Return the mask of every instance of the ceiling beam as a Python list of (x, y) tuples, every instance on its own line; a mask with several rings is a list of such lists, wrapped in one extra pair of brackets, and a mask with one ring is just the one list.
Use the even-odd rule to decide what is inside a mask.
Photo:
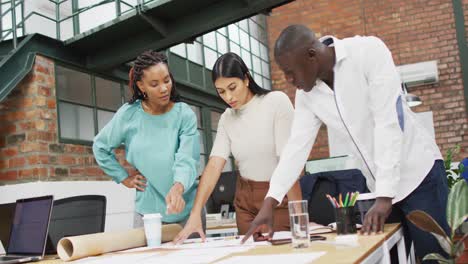
[(284, 4), (293, 0), (248, 0), (249, 4), (246, 8), (243, 1), (233, 0), (225, 0), (223, 1), (217, 1), (210, 5), (201, 8), (199, 12), (193, 12), (188, 16), (182, 17), (171, 24), (165, 24), (152, 17), (152, 22), (155, 22), (156, 30), (162, 34), (167, 33), (162, 37), (152, 31), (146, 31), (130, 36), (122, 37), (122, 41), (117, 42), (98, 50), (94, 50), (92, 54), (88, 54), (87, 59), (87, 67), (91, 69), (102, 70), (112, 68), (122, 63), (127, 62), (133, 59), (142, 52), (149, 49), (162, 50), (227, 25)]

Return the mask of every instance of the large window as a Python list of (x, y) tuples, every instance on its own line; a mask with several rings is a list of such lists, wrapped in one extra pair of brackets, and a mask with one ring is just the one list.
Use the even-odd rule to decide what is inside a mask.
[[(216, 93), (211, 80), (211, 70), (217, 58), (228, 51), (234, 52), (241, 56), (249, 68), (256, 82), (264, 88), (271, 89), (270, 67), (268, 54), (265, 15), (257, 15), (206, 34), (193, 40), (191, 44), (183, 43), (172, 47), (166, 52), (168, 56), (171, 70), (178, 84), (190, 88), (182, 98), (190, 104), (197, 117), (200, 136), (200, 164), (199, 173), (201, 174), (208, 160), (216, 135), (219, 118), (225, 107), (216, 98)], [(57, 65), (56, 74), (59, 126), (59, 133), (61, 142), (85, 144), (91, 144), (93, 138), (112, 117), (115, 112), (130, 96), (128, 89), (124, 87), (123, 80), (114, 80)], [(232, 156), (225, 166), (224, 171), (231, 171), (235, 167)], [(194, 90), (202, 90), (205, 97)], [(95, 0), (87, 0), (82, 3), (91, 3)], [(86, 28), (81, 25), (80, 30)]]
[(91, 144), (92, 140), (97, 133), (101, 129), (109, 122), (113, 115), (122, 104), (127, 96), (123, 92), (123, 84), (119, 82), (61, 66), (56, 64), (56, 79), (58, 106), (59, 126), (59, 133), (61, 142)]
[(204, 66), (206, 69), (211, 70), (217, 58), (228, 51), (233, 52), (241, 56), (251, 72), (255, 81), (262, 87), (266, 89), (271, 89), (271, 84), (270, 69), (268, 51), (268, 44), (266, 34), (266, 21), (264, 15), (257, 15), (252, 17), (208, 33), (198, 38), (191, 44), (182, 43), (169, 49), (172, 53), (188, 60), (189, 64), (188, 68), (190, 69), (192, 63)]

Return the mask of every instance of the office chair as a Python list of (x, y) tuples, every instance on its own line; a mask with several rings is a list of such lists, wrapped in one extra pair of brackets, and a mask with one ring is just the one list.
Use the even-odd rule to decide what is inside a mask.
[(58, 241), (62, 238), (68, 236), (73, 236), (89, 234), (103, 232), (105, 227), (106, 207), (106, 197), (99, 195), (84, 195), (61, 199), (54, 201), (47, 244), (47, 253), (55, 253)]

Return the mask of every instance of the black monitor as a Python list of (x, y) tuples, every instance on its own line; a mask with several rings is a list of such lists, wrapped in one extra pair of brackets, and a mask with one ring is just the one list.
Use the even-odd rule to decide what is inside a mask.
[(207, 213), (210, 214), (221, 213), (222, 205), (227, 204), (229, 205), (229, 212), (235, 212), (234, 204), (234, 200), (236, 189), (236, 183), (238, 175), (238, 171), (230, 171), (221, 173), (220, 177), (213, 191), (206, 204)]

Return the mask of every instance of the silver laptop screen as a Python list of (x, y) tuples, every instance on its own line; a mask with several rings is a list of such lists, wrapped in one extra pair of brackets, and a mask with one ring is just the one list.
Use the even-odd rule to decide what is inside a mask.
[(23, 199), (17, 200), (16, 205), (15, 212), (12, 225), (7, 253), (9, 254), (28, 255), (43, 255), (47, 236), (51, 210), (53, 203), (53, 196), (44, 196), (35, 198)]

